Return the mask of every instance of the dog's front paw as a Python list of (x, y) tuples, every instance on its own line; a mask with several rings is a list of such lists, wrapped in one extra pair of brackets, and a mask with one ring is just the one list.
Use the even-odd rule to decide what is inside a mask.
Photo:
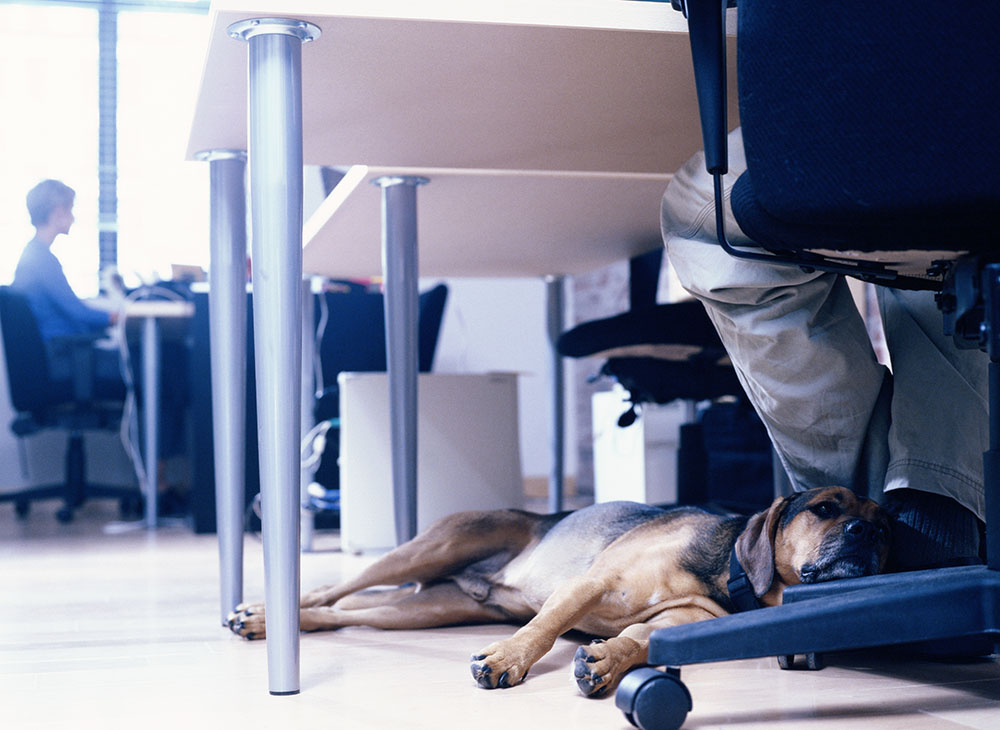
[(236, 634), (247, 639), (265, 639), (265, 618), (264, 603), (256, 604), (240, 604), (227, 618), (227, 626)]
[(472, 676), (480, 687), (488, 689), (501, 688), (509, 688), (523, 681), (527, 675), (530, 664), (516, 652), (509, 642), (495, 642), (471, 657), (471, 667)]
[(638, 644), (633, 640), (621, 637), (617, 637), (606, 641), (597, 639), (589, 645), (579, 647), (574, 658), (574, 676), (578, 687), (582, 694), (589, 697), (603, 697), (616, 686), (622, 674), (634, 664)]

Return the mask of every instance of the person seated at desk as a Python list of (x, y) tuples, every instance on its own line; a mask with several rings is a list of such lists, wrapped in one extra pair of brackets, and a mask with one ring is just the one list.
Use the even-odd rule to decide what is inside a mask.
[[(54, 378), (69, 379), (73, 376), (73, 339), (99, 333), (118, 321), (118, 313), (91, 308), (79, 298), (68, 283), (61, 264), (50, 248), (58, 235), (67, 235), (74, 222), (73, 209), (75, 190), (60, 181), (49, 179), (41, 182), (29, 191), (26, 200), (31, 222), (36, 231), (34, 238), (26, 245), (16, 268), (12, 288), (24, 295), (35, 316), (47, 348)], [(182, 349), (171, 343), (164, 349), (163, 358), (167, 363), (180, 363), (179, 367), (160, 367), (167, 381), (161, 406), (160, 451), (161, 461), (158, 467), (162, 473), (165, 459), (184, 454), (184, 418), (187, 398), (186, 357)], [(112, 400), (124, 400), (126, 391), (118, 348), (93, 347), (94, 389), (97, 397)], [(160, 513), (174, 514), (186, 511), (186, 487), (170, 486), (161, 478)]]
[[(26, 203), (35, 234), (25, 247), (16, 268), (12, 287), (26, 297), (38, 323), (42, 337), (48, 349), (54, 377), (72, 377), (71, 349), (66, 346), (66, 339), (98, 332), (114, 324), (118, 313), (101, 311), (87, 306), (73, 291), (67, 280), (60, 262), (50, 249), (57, 236), (68, 234), (75, 220), (73, 214), (75, 190), (58, 180), (47, 179), (38, 184), (27, 193)], [(120, 374), (117, 352), (95, 348), (95, 387), (99, 396), (118, 399), (124, 396), (125, 387)]]

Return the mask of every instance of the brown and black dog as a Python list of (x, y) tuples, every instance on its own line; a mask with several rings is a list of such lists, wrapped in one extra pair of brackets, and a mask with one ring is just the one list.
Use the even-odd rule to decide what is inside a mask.
[[(361, 625), (387, 629), (414, 629), (466, 623), (516, 622), (525, 624), (513, 636), (483, 648), (472, 656), (472, 674), (482, 688), (509, 687), (522, 681), (533, 664), (549, 651), (559, 636), (572, 629), (605, 638), (577, 651), (574, 670), (580, 690), (589, 697), (604, 694), (633, 666), (646, 662), (649, 635), (654, 629), (726, 615), (736, 609), (728, 588), (733, 551), (760, 606), (779, 605), (785, 586), (876, 574), (884, 567), (888, 549), (888, 519), (877, 504), (841, 487), (828, 487), (777, 499), (768, 510), (746, 517), (717, 515), (695, 508), (662, 509), (631, 502), (601, 503), (573, 512), (545, 516), (517, 510), (463, 512), (444, 518), (413, 539), (385, 555), (352, 580), (307, 593), (301, 600), (301, 630), (314, 631)], [(243, 604), (228, 618), (231, 630), (247, 638), (265, 637), (264, 606)], [(394, 589), (358, 592), (376, 586), (400, 586)]]

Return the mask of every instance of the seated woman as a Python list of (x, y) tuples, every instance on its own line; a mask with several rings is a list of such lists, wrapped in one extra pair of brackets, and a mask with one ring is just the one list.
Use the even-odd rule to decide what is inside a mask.
[[(35, 316), (49, 352), (55, 376), (71, 377), (70, 350), (60, 346), (60, 338), (72, 337), (99, 331), (115, 323), (118, 313), (98, 310), (87, 306), (70, 287), (59, 261), (50, 249), (57, 236), (68, 234), (74, 222), (73, 207), (76, 191), (58, 180), (46, 179), (30, 190), (26, 201), (32, 224), (36, 231), (34, 238), (26, 245), (16, 268), (12, 287), (26, 297)], [(95, 386), (100, 397), (123, 398), (125, 390), (119, 370), (117, 352), (95, 349)]]

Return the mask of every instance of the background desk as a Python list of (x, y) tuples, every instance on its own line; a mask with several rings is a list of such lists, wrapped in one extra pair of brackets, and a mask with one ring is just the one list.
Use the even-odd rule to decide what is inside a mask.
[(144, 429), (143, 467), (145, 479), (142, 489), (145, 495), (145, 524), (148, 529), (156, 528), (158, 521), (157, 508), (158, 490), (158, 464), (160, 401), (160, 346), (159, 319), (188, 319), (194, 314), (194, 305), (188, 301), (160, 300), (127, 300), (122, 304), (109, 299), (99, 299), (89, 302), (95, 307), (124, 314), (126, 320), (142, 319), (143, 397)]

